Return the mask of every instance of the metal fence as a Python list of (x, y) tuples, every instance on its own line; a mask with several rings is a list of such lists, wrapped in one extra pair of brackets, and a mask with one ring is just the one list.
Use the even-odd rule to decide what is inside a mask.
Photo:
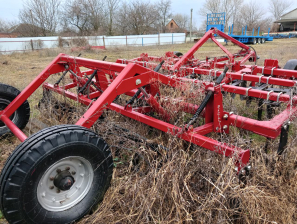
[(144, 46), (155, 45), (174, 44), (185, 43), (186, 39), (185, 33), (161, 33), (163, 34), (141, 35), (113, 36), (99, 36), (77, 37), (61, 37), (57, 36), (47, 37), (38, 37), (16, 38), (0, 38), (0, 53), (5, 53), (20, 52), (36, 50), (44, 49), (48, 49), (60, 47), (66, 47), (85, 46), (89, 45), (94, 46), (102, 46), (105, 48), (116, 46)]

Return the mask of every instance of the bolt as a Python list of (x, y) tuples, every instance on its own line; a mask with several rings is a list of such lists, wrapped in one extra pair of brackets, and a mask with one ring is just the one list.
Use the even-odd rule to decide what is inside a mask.
[(228, 114), (226, 114), (222, 117), (225, 119), (228, 119)]
[(74, 175), (77, 173), (74, 171), (72, 171), (71, 174)]
[(82, 164), (80, 163), (77, 165), (82, 166)]
[(70, 170), (70, 167), (66, 167), (66, 170)]
[(55, 198), (52, 198), (52, 201), (55, 202), (56, 201)]
[(42, 193), (42, 197), (44, 198), (45, 197), (45, 193)]
[(50, 181), (53, 181), (54, 179), (55, 178), (51, 176), (50, 179)]
[(56, 193), (60, 193), (60, 189), (58, 189), (57, 188)]
[(61, 169), (57, 169), (56, 172), (59, 173), (61, 172)]
[(48, 188), (53, 189), (54, 189), (54, 186), (51, 186)]
[(235, 114), (234, 113), (234, 112), (230, 112), (229, 115)]
[(229, 127), (226, 125), (224, 125), (223, 128), (225, 130)]
[(141, 84), (141, 80), (139, 79), (136, 80), (136, 85), (137, 85)]
[(220, 130), (219, 129), (219, 127), (216, 127), (216, 131)]

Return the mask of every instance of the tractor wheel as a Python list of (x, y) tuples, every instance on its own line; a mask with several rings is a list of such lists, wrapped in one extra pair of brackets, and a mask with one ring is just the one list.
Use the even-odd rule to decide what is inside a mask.
[(174, 55), (178, 57), (182, 56), (184, 55), (180, 52), (176, 51), (175, 50)]
[(91, 209), (102, 200), (104, 195), (110, 184), (113, 168), (113, 162), (110, 150), (106, 142), (92, 131), (83, 127), (74, 125), (60, 125), (44, 129), (31, 136), (18, 146), (7, 161), (1, 173), (0, 180), (0, 207), (3, 214), (9, 223), (54, 223), (59, 224), (72, 223), (86, 215)]
[[(22, 129), (25, 127), (29, 120), (30, 114), (30, 107), (28, 102), (27, 100), (9, 117), (12, 121), (18, 128)], [(4, 110), (20, 93), (20, 91), (14, 87), (4, 84), (0, 83), (0, 111)], [(10, 132), (9, 128), (1, 121), (0, 122), (0, 136)]]
[(297, 70), (297, 59), (292, 59), (288, 61), (287, 62), (283, 68), (284, 69), (293, 70)]

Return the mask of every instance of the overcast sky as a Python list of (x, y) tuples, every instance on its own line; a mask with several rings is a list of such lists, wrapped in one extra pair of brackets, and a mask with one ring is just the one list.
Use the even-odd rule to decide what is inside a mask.
[[(194, 25), (198, 28), (200, 27), (202, 23), (205, 18), (204, 18), (198, 14), (199, 9), (202, 7), (205, 0), (172, 0), (172, 9), (173, 13), (175, 13), (188, 14), (190, 17), (190, 11), (192, 7), (193, 9), (193, 25)], [(0, 0), (0, 18), (4, 20), (14, 20), (14, 21), (18, 20), (18, 13), (21, 8), (22, 8), (23, 2), (26, 0)], [(267, 12), (268, 4), (269, 0), (261, 0), (261, 5), (258, 6), (263, 8), (263, 14), (267, 14)], [(293, 2), (292, 9), (297, 8), (297, 0), (293, 0)], [(156, 0), (152, 0), (152, 2), (158, 1)], [(246, 3), (250, 0), (245, 0)]]

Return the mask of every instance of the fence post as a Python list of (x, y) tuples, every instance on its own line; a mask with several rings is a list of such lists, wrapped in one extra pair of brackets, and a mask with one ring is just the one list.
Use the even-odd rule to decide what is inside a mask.
[(30, 42), (32, 51), (34, 51), (33, 40), (31, 38)]
[(158, 43), (160, 46), (160, 33), (158, 33)]
[(185, 43), (187, 43), (186, 38), (187, 40), (187, 36), (185, 32)]
[(128, 46), (127, 35), (126, 36), (126, 46)]
[(173, 32), (172, 34), (172, 45), (173, 43)]
[(106, 48), (105, 45), (105, 39), (103, 35), (103, 44), (104, 48)]
[(143, 45), (143, 36), (142, 38), (142, 47)]

